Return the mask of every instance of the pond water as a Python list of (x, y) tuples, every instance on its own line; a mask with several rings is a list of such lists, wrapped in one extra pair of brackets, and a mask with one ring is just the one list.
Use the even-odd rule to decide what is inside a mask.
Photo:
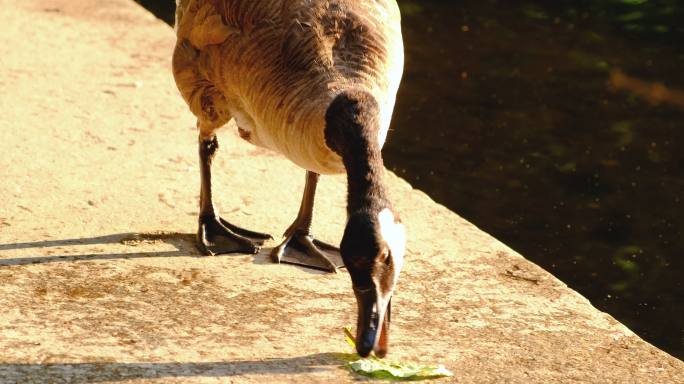
[[(508, 1), (407, 1), (401, 1), (406, 49), (406, 70), (388, 143), (384, 151), (387, 166), (430, 195), (546, 269), (647, 340), (679, 358), (684, 358), (684, 201), (684, 78), (684, 4), (679, 0)], [(172, 24), (173, 0), (139, 0), (161, 18)]]

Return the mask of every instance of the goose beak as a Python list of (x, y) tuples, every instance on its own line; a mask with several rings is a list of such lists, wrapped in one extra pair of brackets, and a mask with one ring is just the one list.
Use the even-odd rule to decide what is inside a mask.
[(379, 294), (376, 289), (372, 288), (364, 290), (358, 289), (353, 289), (357, 300), (358, 312), (356, 342), (357, 353), (362, 357), (367, 357), (373, 350), (378, 358), (382, 358), (386, 356), (388, 348), (391, 302), (391, 295), (385, 295)]

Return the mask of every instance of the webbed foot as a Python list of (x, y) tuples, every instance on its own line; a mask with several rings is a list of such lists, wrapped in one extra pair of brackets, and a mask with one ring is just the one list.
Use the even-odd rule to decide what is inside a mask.
[(243, 253), (254, 254), (258, 252), (265, 241), (272, 238), (270, 235), (247, 230), (234, 225), (219, 217), (202, 217), (200, 221), (197, 235), (198, 247), (203, 254), (208, 255), (215, 255), (233, 253)]
[(283, 263), (292, 264), (333, 273), (336, 273), (338, 268), (343, 267), (344, 265), (338, 248), (336, 247), (315, 239), (306, 232), (302, 230), (293, 230), (291, 234), (286, 233), (286, 237), (285, 241), (273, 249), (271, 256), (272, 261), (276, 263)]

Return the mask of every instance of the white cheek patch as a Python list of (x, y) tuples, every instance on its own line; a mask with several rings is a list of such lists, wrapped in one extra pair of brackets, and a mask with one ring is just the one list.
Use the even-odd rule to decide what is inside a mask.
[(378, 220), (380, 228), (380, 232), (383, 238), (388, 245), (392, 253), (393, 261), (398, 272), (403, 265), (403, 260), (405, 252), (406, 235), (404, 225), (400, 223), (396, 223), (393, 213), (389, 209), (385, 208), (378, 215)]

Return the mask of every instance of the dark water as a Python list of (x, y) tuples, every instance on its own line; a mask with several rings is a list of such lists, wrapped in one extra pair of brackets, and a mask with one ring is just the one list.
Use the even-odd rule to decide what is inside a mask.
[[(684, 92), (684, 50), (684, 2), (671, 0), (535, 1), (422, 1), (401, 1), (407, 57), (406, 70), (385, 155), (387, 165), (421, 189), (548, 270), (650, 342), (680, 358), (684, 358), (684, 202)], [(140, 0), (163, 19), (172, 23), (173, 0)]]

